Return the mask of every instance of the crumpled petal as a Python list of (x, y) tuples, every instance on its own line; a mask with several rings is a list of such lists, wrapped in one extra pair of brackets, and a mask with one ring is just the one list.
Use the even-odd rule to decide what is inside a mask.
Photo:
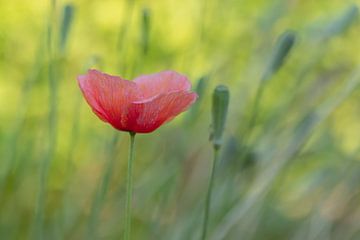
[(80, 75), (78, 78), (78, 82), (81, 89), (86, 100), (96, 115), (102, 120), (109, 123), (116, 128), (120, 130), (129, 130), (126, 125), (130, 117), (135, 114), (129, 107), (132, 102), (140, 100), (142, 96), (137, 85), (133, 82), (122, 79), (119, 77), (106, 74), (96, 70), (89, 70), (86, 75)]
[(168, 71), (164, 71), (157, 73), (148, 75), (144, 75), (137, 77), (134, 81), (142, 92), (144, 99), (152, 98), (158, 95), (176, 91), (188, 91), (191, 89), (191, 85), (186, 76), (180, 74), (174, 71), (166, 70)]
[(133, 103), (131, 108), (137, 109), (139, 114), (133, 127), (135, 132), (144, 133), (152, 132), (163, 124), (169, 121), (179, 114), (187, 109), (197, 98), (197, 94), (185, 91), (178, 91), (159, 95), (158, 96), (149, 100), (139, 101)]

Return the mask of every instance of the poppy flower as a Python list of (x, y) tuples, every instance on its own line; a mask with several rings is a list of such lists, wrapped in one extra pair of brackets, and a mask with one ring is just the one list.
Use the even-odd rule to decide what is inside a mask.
[(87, 74), (78, 76), (78, 83), (86, 100), (96, 115), (102, 120), (110, 124), (115, 128), (119, 130), (137, 133), (148, 133), (154, 131), (163, 124), (169, 121), (184, 111), (196, 101), (197, 94), (190, 91), (191, 85), (187, 77), (173, 71), (165, 71), (153, 74), (140, 76), (131, 81), (126, 80), (120, 77), (106, 74), (96, 70), (90, 69)]

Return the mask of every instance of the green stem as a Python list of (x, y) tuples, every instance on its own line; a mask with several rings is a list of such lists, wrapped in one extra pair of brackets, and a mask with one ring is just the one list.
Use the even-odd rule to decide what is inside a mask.
[(127, 177), (126, 201), (125, 218), (125, 227), (124, 240), (128, 240), (130, 239), (131, 225), (131, 212), (132, 192), (132, 168), (134, 156), (135, 135), (135, 133), (134, 132), (130, 132), (130, 141), (129, 156), (128, 160)]
[(211, 175), (207, 192), (205, 207), (204, 215), (203, 228), (202, 235), (201, 239), (204, 240), (206, 239), (208, 223), (208, 220), (210, 215), (211, 199), (213, 186), (214, 184), (215, 170), (218, 159), (219, 154), (219, 146), (215, 146), (214, 149), (214, 158), (212, 166)]

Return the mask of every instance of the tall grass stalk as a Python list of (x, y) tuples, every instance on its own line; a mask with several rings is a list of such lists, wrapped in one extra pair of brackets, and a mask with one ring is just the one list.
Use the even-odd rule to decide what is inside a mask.
[(123, 75), (128, 69), (125, 61), (123, 60), (127, 58), (126, 57), (128, 47), (124, 47), (129, 33), (129, 29), (131, 28), (132, 24), (132, 18), (134, 9), (135, 1), (136, 0), (127, 0), (126, 2), (126, 6), (124, 20), (123, 24), (121, 25), (118, 37), (117, 46), (116, 45), (117, 50), (120, 54), (120, 55), (118, 59), (123, 62), (119, 62), (119, 68)]
[(143, 55), (146, 56), (148, 52), (149, 48), (150, 27), (151, 25), (151, 14), (150, 9), (146, 8), (143, 8), (142, 11), (142, 16), (141, 35), (141, 43)]
[(66, 46), (67, 41), (74, 15), (74, 6), (70, 4), (68, 4), (64, 6), (63, 10), (62, 23), (60, 27), (60, 35), (59, 46), (59, 51), (62, 53), (64, 53)]
[(21, 98), (19, 102), (15, 108), (17, 109), (16, 115), (12, 128), (11, 126), (12, 131), (9, 137), (6, 142), (6, 146), (4, 150), (4, 155), (2, 156), (3, 166), (0, 170), (0, 192), (3, 192), (3, 189), (7, 182), (7, 178), (11, 171), (12, 171), (15, 164), (16, 153), (18, 148), (18, 141), (21, 137), (23, 127), (29, 107), (30, 100), (32, 96), (31, 94), (35, 83), (38, 80), (43, 63), (44, 59), (44, 49), (42, 40), (38, 48), (33, 66), (31, 68), (31, 73), (27, 74), (23, 81), (24, 82), (21, 91)]
[(69, 195), (68, 197), (70, 187), (71, 179), (74, 170), (73, 161), (75, 151), (77, 148), (77, 144), (79, 137), (79, 122), (81, 110), (81, 106), (82, 100), (81, 95), (78, 95), (75, 104), (73, 111), (73, 117), (71, 130), (71, 134), (69, 139), (69, 143), (68, 147), (66, 160), (67, 162), (66, 171), (67, 175), (66, 173), (67, 178), (65, 180), (63, 196), (62, 202), (61, 217), (61, 233), (60, 233), (62, 237), (65, 235), (65, 231), (64, 226), (66, 222), (66, 212), (68, 205), (69, 199)]
[(37, 202), (35, 212), (35, 217), (34, 238), (39, 240), (44, 239), (43, 233), (44, 227), (44, 214), (46, 202), (46, 188), (48, 177), (49, 169), (54, 156), (56, 144), (57, 132), (57, 105), (58, 91), (56, 69), (55, 54), (53, 50), (53, 29), (55, 18), (54, 18), (56, 10), (56, 1), (52, 0), (50, 5), (50, 9), (47, 28), (48, 28), (47, 41), (48, 67), (49, 91), (49, 103), (48, 126), (48, 145), (41, 164), (40, 173), (39, 191), (37, 197)]
[(207, 1), (209, 0), (202, 0), (201, 3), (200, 11), (200, 15), (199, 20), (200, 18), (199, 25), (199, 38), (200, 44), (204, 39), (206, 23), (207, 11), (208, 5)]

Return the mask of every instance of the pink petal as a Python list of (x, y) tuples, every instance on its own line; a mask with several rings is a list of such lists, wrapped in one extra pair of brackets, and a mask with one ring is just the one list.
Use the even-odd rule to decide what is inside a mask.
[(191, 87), (191, 84), (186, 76), (180, 74), (174, 71), (164, 71), (159, 73), (147, 75), (143, 75), (136, 78), (134, 81), (137, 84), (143, 95), (144, 99), (147, 99), (158, 95), (176, 91), (189, 91)]
[(137, 118), (132, 127), (134, 132), (145, 133), (152, 132), (166, 122), (170, 120), (184, 111), (193, 103), (194, 103), (198, 94), (185, 91), (179, 91), (177, 92), (173, 92), (166, 94), (162, 94), (150, 100), (139, 101), (132, 104), (132, 108), (136, 109), (139, 114)]
[(141, 98), (139, 90), (135, 83), (122, 79), (119, 77), (106, 74), (96, 70), (89, 70), (87, 74), (78, 77), (78, 82), (85, 98), (96, 115), (102, 120), (109, 123), (119, 130), (128, 130), (126, 124), (128, 122), (128, 118), (134, 113), (129, 108), (132, 102), (142, 99)]

